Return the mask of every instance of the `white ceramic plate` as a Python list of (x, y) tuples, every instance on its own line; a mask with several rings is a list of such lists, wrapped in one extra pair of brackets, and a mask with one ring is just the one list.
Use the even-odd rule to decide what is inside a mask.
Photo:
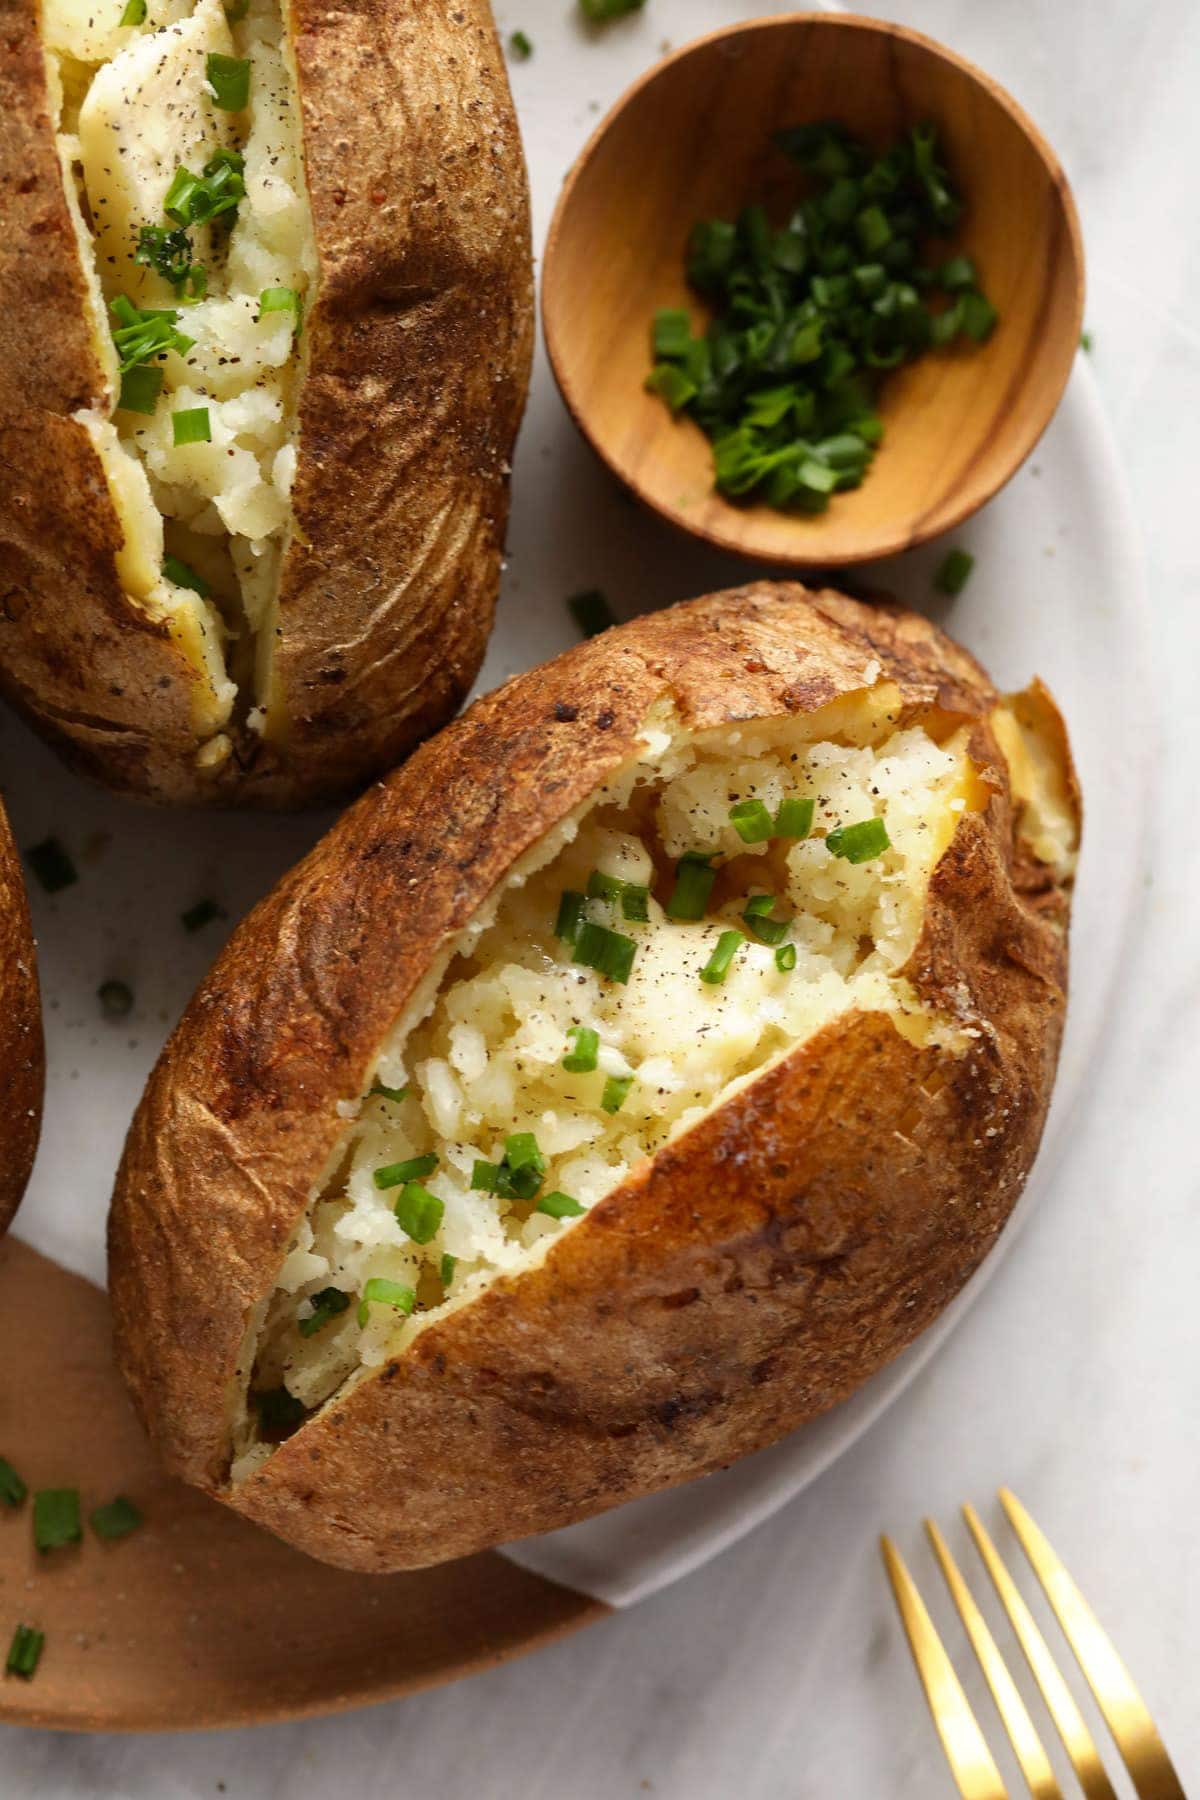
[[(1018, 1221), (1039, 1200), (1069, 1151), (1072, 1107), (1103, 1049), (1103, 1023), (1140, 872), (1135, 842), (1151, 755), (1145, 732), (1146, 617), (1139, 552), (1117, 463), (1086, 367), (1078, 368), (1057, 420), (1027, 467), (980, 518), (954, 537), (978, 557), (966, 594), (936, 611), (1003, 684), (1020, 685), (1035, 671), (1052, 685), (1070, 722), (1085, 793), (1092, 798), (1073, 942), (1073, 993), (1062, 1072), (1043, 1151), (1013, 1223), (967, 1290), (922, 1340), (835, 1412), (725, 1474), (514, 1549), (521, 1563), (614, 1604), (628, 1604), (699, 1565), (795, 1495), (865, 1430), (940, 1345), (1012, 1245)], [(135, 808), (78, 783), (10, 716), (0, 721), (0, 779), (21, 846), (55, 833), (80, 863), (79, 884), (54, 899), (33, 893), (47, 1013), (49, 1077), (43, 1149), (18, 1223), (21, 1235), (71, 1268), (102, 1280), (105, 1208), (126, 1124), (162, 1040), (232, 924), (327, 826), (328, 816), (297, 820), (174, 815)], [(602, 587), (621, 616), (736, 582), (751, 572), (744, 564), (676, 537), (624, 497), (575, 436), (540, 355), (515, 471), (511, 549), (497, 629), (482, 686), (554, 653), (575, 639), (564, 597), (583, 587)], [(536, 42), (533, 60), (512, 70), (534, 187), (535, 227), (541, 241), (563, 173), (605, 109), (671, 38), (677, 44), (740, 16), (725, 0), (661, 0), (592, 41), (562, 0), (509, 0), (499, 15), (502, 31), (522, 26)], [(930, 576), (943, 549), (935, 545), (876, 572), (913, 606), (934, 608)], [(101, 1019), (95, 989), (111, 976), (128, 981), (137, 997), (133, 1017), (117, 1025)], [(191, 936), (178, 915), (205, 895), (219, 900), (229, 918)]]

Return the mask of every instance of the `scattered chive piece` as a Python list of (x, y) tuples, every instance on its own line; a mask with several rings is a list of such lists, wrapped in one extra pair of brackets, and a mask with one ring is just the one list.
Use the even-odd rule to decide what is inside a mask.
[(494, 1193), (498, 1191), (501, 1169), (501, 1165), (477, 1158), (474, 1163), (470, 1185), (472, 1190)]
[(1086, 329), (1081, 333), (1080, 344), (1081, 349), (1086, 353), (1092, 352), (1094, 340), (1092, 332)]
[(105, 1541), (115, 1541), (128, 1535), (142, 1524), (143, 1520), (139, 1509), (125, 1495), (118, 1495), (113, 1500), (94, 1509), (89, 1516), (89, 1522), (95, 1535)]
[(812, 827), (815, 808), (815, 798), (807, 796), (790, 796), (781, 802), (775, 817), (775, 836), (787, 839), (803, 839), (808, 837)]
[(147, 15), (147, 0), (126, 0), (126, 4), (121, 15), (119, 22), (120, 27), (136, 26), (145, 22)]
[(621, 878), (609, 875), (594, 869), (589, 875), (586, 896), (620, 905), (623, 917), (634, 922), (647, 922), (649, 889), (643, 885), (626, 881)]
[(614, 1114), (619, 1111), (633, 1084), (634, 1076), (614, 1076), (606, 1078), (601, 1100), (602, 1109), (607, 1113)]
[(973, 570), (975, 558), (970, 554), (958, 547), (949, 551), (935, 574), (934, 584), (938, 591), (952, 597), (961, 594)]
[(628, 982), (637, 947), (633, 939), (590, 921), (584, 921), (580, 927), (574, 945), (574, 960), (577, 964), (595, 969), (598, 973), (622, 985)]
[(616, 623), (606, 596), (601, 591), (593, 589), (580, 592), (568, 598), (567, 604), (580, 631), (585, 638), (590, 638), (598, 635)]
[(568, 1030), (568, 1037), (573, 1040), (573, 1047), (562, 1060), (562, 1067), (571, 1072), (585, 1073), (594, 1071), (597, 1067), (599, 1043), (599, 1035), (594, 1029), (586, 1027), (575, 1027)]
[(890, 842), (884, 822), (881, 818), (872, 818), (832, 830), (825, 837), (826, 848), (833, 854), (853, 864), (865, 863), (882, 854), (889, 847)]
[(754, 936), (761, 942), (768, 945), (777, 945), (782, 942), (791, 920), (777, 920), (771, 917), (776, 899), (772, 894), (761, 894), (749, 897), (742, 915), (743, 921)]
[(121, 375), (118, 408), (147, 416), (154, 415), (164, 382), (164, 373), (161, 368), (147, 364), (139, 364), (124, 371)]
[[(185, 227), (234, 214), (245, 193), (244, 158), (237, 150), (221, 147), (206, 163), (199, 177), (181, 165), (177, 170), (163, 200), (164, 213), (175, 223)], [(232, 217), (226, 217), (226, 223), (232, 223)]]
[(657, 357), (685, 357), (691, 343), (691, 322), (689, 312), (681, 309), (660, 309), (655, 313), (652, 331), (652, 348)]
[(565, 890), (561, 896), (553, 934), (561, 940), (571, 945), (575, 944), (583, 919), (585, 895), (574, 890)]
[(739, 802), (730, 809), (729, 819), (741, 840), (749, 845), (768, 841), (773, 833), (773, 823), (769, 811), (761, 800), (751, 799)]
[(251, 1399), (259, 1415), (261, 1432), (281, 1436), (290, 1432), (302, 1423), (306, 1415), (306, 1409), (301, 1401), (283, 1386), (268, 1390), (261, 1390), (251, 1395)]
[(541, 1197), (533, 1210), (556, 1220), (583, 1215), (585, 1209), (579, 1201), (559, 1191), (553, 1191)]
[(514, 1169), (530, 1164), (536, 1166), (541, 1174), (545, 1172), (546, 1164), (537, 1144), (535, 1135), (529, 1131), (509, 1135), (505, 1141), (505, 1161)]
[(457, 1262), (457, 1257), (449, 1253), (444, 1253), (440, 1259), (439, 1272), (441, 1283), (444, 1289), (449, 1289), (453, 1279)]
[(787, 943), (782, 945), (775, 950), (775, 961), (777, 969), (782, 973), (790, 972), (795, 968), (797, 960), (797, 951), (795, 943)]
[(281, 286), (264, 289), (260, 294), (258, 320), (272, 313), (290, 311), (294, 316), (294, 330), (299, 333), (302, 319), (302, 304), (298, 291), (289, 287)]
[(36, 1671), (44, 1648), (45, 1634), (23, 1624), (17, 1624), (5, 1664), (6, 1673), (15, 1675), (26, 1680), (31, 1680)]
[(298, 1330), (303, 1337), (311, 1337), (321, 1330), (331, 1319), (347, 1310), (350, 1303), (350, 1296), (336, 1287), (329, 1286), (311, 1296), (312, 1313), (297, 1320)]
[(35, 1546), (39, 1552), (47, 1552), (79, 1542), (82, 1536), (79, 1493), (76, 1488), (42, 1490), (35, 1492), (33, 1502), (33, 1529)]
[(387, 1305), (406, 1315), (411, 1315), (417, 1302), (413, 1288), (382, 1278), (375, 1277), (368, 1280), (364, 1287), (357, 1311), (357, 1320), (360, 1327), (367, 1325), (371, 1304)]
[(190, 933), (195, 933), (211, 922), (227, 916), (224, 908), (214, 900), (206, 897), (198, 901), (180, 915), (182, 926)]
[(27, 1497), (27, 1485), (8, 1461), (0, 1456), (0, 1502), (11, 1509), (17, 1509)]
[(172, 414), (173, 442), (175, 447), (196, 443), (211, 442), (210, 409), (206, 406), (194, 408), (175, 409)]
[(510, 34), (508, 44), (510, 54), (515, 60), (526, 61), (533, 55), (534, 46), (532, 41), (523, 30), (517, 29)]
[(97, 994), (103, 1016), (111, 1020), (120, 1020), (128, 1017), (133, 1008), (134, 998), (131, 988), (124, 981), (109, 979), (100, 984)]
[(31, 847), (26, 853), (26, 859), (34, 875), (45, 892), (49, 894), (57, 893), (74, 884), (78, 879), (77, 871), (71, 858), (58, 839), (52, 836)]
[(368, 1097), (381, 1097), (393, 1103), (399, 1103), (407, 1098), (410, 1091), (408, 1085), (398, 1088), (390, 1087), (376, 1080), (368, 1091)]
[(386, 1189), (417, 1181), (433, 1173), (438, 1166), (439, 1158), (435, 1152), (377, 1168), (374, 1172), (374, 1182), (377, 1188)]
[(504, 1158), (499, 1164), (477, 1159), (474, 1163), (471, 1182), (472, 1189), (494, 1193), (503, 1198), (529, 1200), (534, 1198), (542, 1186), (547, 1166), (532, 1133), (517, 1133), (506, 1138)]
[(714, 985), (723, 983), (738, 950), (745, 940), (739, 931), (731, 929), (721, 932), (716, 945), (706, 965), (700, 972), (700, 980)]
[(580, 9), (584, 16), (591, 24), (602, 24), (641, 9), (646, 0), (579, 0)]
[(697, 920), (703, 917), (716, 879), (716, 872), (711, 866), (712, 854), (688, 850), (679, 860), (676, 866), (676, 882), (665, 909), (668, 917), (677, 920)]
[(194, 570), (180, 559), (168, 554), (163, 558), (162, 569), (163, 576), (177, 586), (196, 592), (202, 599), (208, 597), (211, 592), (210, 584)]
[(139, 265), (150, 267), (173, 285), (177, 293), (195, 301), (203, 297), (207, 289), (207, 272), (203, 265), (194, 263), (192, 241), (183, 227), (142, 226), (139, 230), (134, 259)]
[(423, 1245), (429, 1243), (440, 1228), (444, 1213), (444, 1202), (414, 1180), (404, 1186), (393, 1210), (399, 1226), (416, 1244)]
[(219, 109), (229, 112), (239, 112), (247, 106), (249, 97), (250, 61), (210, 52), (206, 59), (206, 78), (214, 93), (215, 104)]

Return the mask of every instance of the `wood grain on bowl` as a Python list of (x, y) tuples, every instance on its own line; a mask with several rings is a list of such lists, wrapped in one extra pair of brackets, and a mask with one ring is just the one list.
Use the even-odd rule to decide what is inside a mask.
[[(1029, 455), (1058, 404), (1078, 347), (1083, 303), (1083, 253), (1076, 211), (1061, 166), (1032, 123), (996, 83), (933, 41), (897, 26), (853, 17), (798, 15), (740, 24), (701, 40), (666, 59), (634, 86), (597, 130), (565, 183), (549, 232), (541, 305), (552, 367), (574, 420), (619, 479), (666, 520), (724, 548), (782, 567), (838, 566), (892, 554), (954, 527), (988, 500)], [(702, 217), (731, 217), (755, 199), (785, 218), (799, 191), (795, 169), (770, 144), (774, 129), (833, 118), (879, 149), (916, 123), (932, 119), (967, 211), (953, 244), (973, 257), (1001, 320), (988, 344), (926, 355), (888, 378), (881, 388), (884, 444), (860, 490), (836, 496), (826, 514), (804, 517), (725, 501), (713, 490), (711, 445), (694, 423), (674, 421), (659, 397), (644, 392), (654, 311), (686, 306), (699, 321), (704, 310), (685, 282), (684, 253), (689, 227)]]
[(108, 1304), (102, 1292), (11, 1237), (0, 1246), (0, 1452), (34, 1488), (80, 1487), (84, 1514), (122, 1492), (145, 1515), (142, 1527), (121, 1542), (99, 1542), (85, 1523), (82, 1544), (40, 1555), (34, 1550), (29, 1499), (16, 1511), (0, 1505), (0, 1655), (20, 1622), (46, 1633), (45, 1651), (33, 1680), (0, 1679), (0, 1722), (77, 1730), (172, 1730), (266, 1722), (357, 1707), (456, 1679), (551, 1641), (606, 1614), (603, 1605), (524, 1571), (496, 1554), (480, 1555), (417, 1574), (373, 1578), (330, 1569), (286, 1547), (158, 1470), (112, 1366)]

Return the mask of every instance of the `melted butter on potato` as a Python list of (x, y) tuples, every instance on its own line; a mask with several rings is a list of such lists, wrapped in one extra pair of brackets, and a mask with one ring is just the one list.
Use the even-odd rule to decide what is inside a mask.
[[(565, 1223), (471, 1186), (475, 1161), (500, 1162), (510, 1133), (532, 1132), (548, 1164), (541, 1192), (561, 1191), (589, 1208), (611, 1191), (633, 1167), (729, 1098), (746, 1081), (851, 1008), (882, 1011), (913, 1041), (958, 1044), (962, 1024), (927, 1014), (903, 974), (920, 930), (929, 876), (964, 813), (987, 803), (988, 789), (970, 764), (964, 730), (940, 740), (919, 724), (897, 725), (894, 691), (881, 684), (808, 717), (689, 739), (657, 728), (647, 733), (645, 758), (543, 842), (467, 932), (380, 1053), (376, 1079), (408, 1094), (402, 1101), (367, 1095), (339, 1158), (339, 1173), (316, 1199), (285, 1261), (259, 1346), (256, 1386), (286, 1386), (309, 1407), (318, 1404), (350, 1377), (396, 1353), (427, 1320), (476, 1296), (495, 1276), (523, 1269), (542, 1254)], [(638, 945), (627, 983), (579, 965), (553, 928), (563, 890), (584, 892), (593, 871), (651, 888), (644, 924), (624, 919), (620, 905), (592, 899), (588, 915)], [(399, 1187), (378, 1188), (378, 1167), (430, 1155), (439, 1160), (421, 1184), (444, 1205), (439, 1228), (426, 1245), (414, 1243), (394, 1216)], [(746, 845), (729, 820), (735, 802), (760, 799), (771, 814), (791, 795), (816, 800), (811, 836)], [(675, 921), (665, 911), (677, 859), (689, 850), (713, 852), (721, 871), (703, 919)], [(748, 895), (773, 893), (796, 964), (781, 970), (772, 945), (755, 942), (741, 921)], [(856, 865), (829, 852), (828, 831), (874, 818), (883, 819), (890, 842), (883, 854)], [(419, 1299), (412, 1319), (375, 1305), (360, 1327), (356, 1301), (371, 1277), (410, 1287)], [(352, 1304), (308, 1337), (297, 1330), (314, 1295), (330, 1285), (351, 1296)], [(576, 1026), (596, 1032), (600, 1048), (594, 1073), (563, 1069)], [(700, 979), (723, 931), (747, 932), (723, 982)], [(602, 1105), (609, 1076), (633, 1078), (618, 1111)], [(438, 1272), (446, 1255), (457, 1259), (447, 1299)], [(242, 1475), (262, 1452), (251, 1445)]]

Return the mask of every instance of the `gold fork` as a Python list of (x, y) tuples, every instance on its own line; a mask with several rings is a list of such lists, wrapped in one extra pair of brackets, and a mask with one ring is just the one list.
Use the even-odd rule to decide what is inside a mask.
[[(1012, 1492), (1002, 1488), (999, 1497), (1007, 1517), (1042, 1586), (1110, 1730), (1140, 1800), (1188, 1800), (1163, 1743), (1122, 1661), (1047, 1539)], [(963, 1800), (1009, 1800), (1003, 1780), (918, 1590), (892, 1540), (882, 1538), (883, 1557), (932, 1715)], [(1087, 1800), (1117, 1800), (1093, 1739), (1040, 1630), (975, 1510), (969, 1504), (962, 1509), (971, 1535), (1006, 1612)], [(986, 1623), (936, 1524), (924, 1521), (936, 1557), (984, 1673), (1018, 1763), (1034, 1800), (1063, 1800), (1062, 1791), (1035, 1726)]]

